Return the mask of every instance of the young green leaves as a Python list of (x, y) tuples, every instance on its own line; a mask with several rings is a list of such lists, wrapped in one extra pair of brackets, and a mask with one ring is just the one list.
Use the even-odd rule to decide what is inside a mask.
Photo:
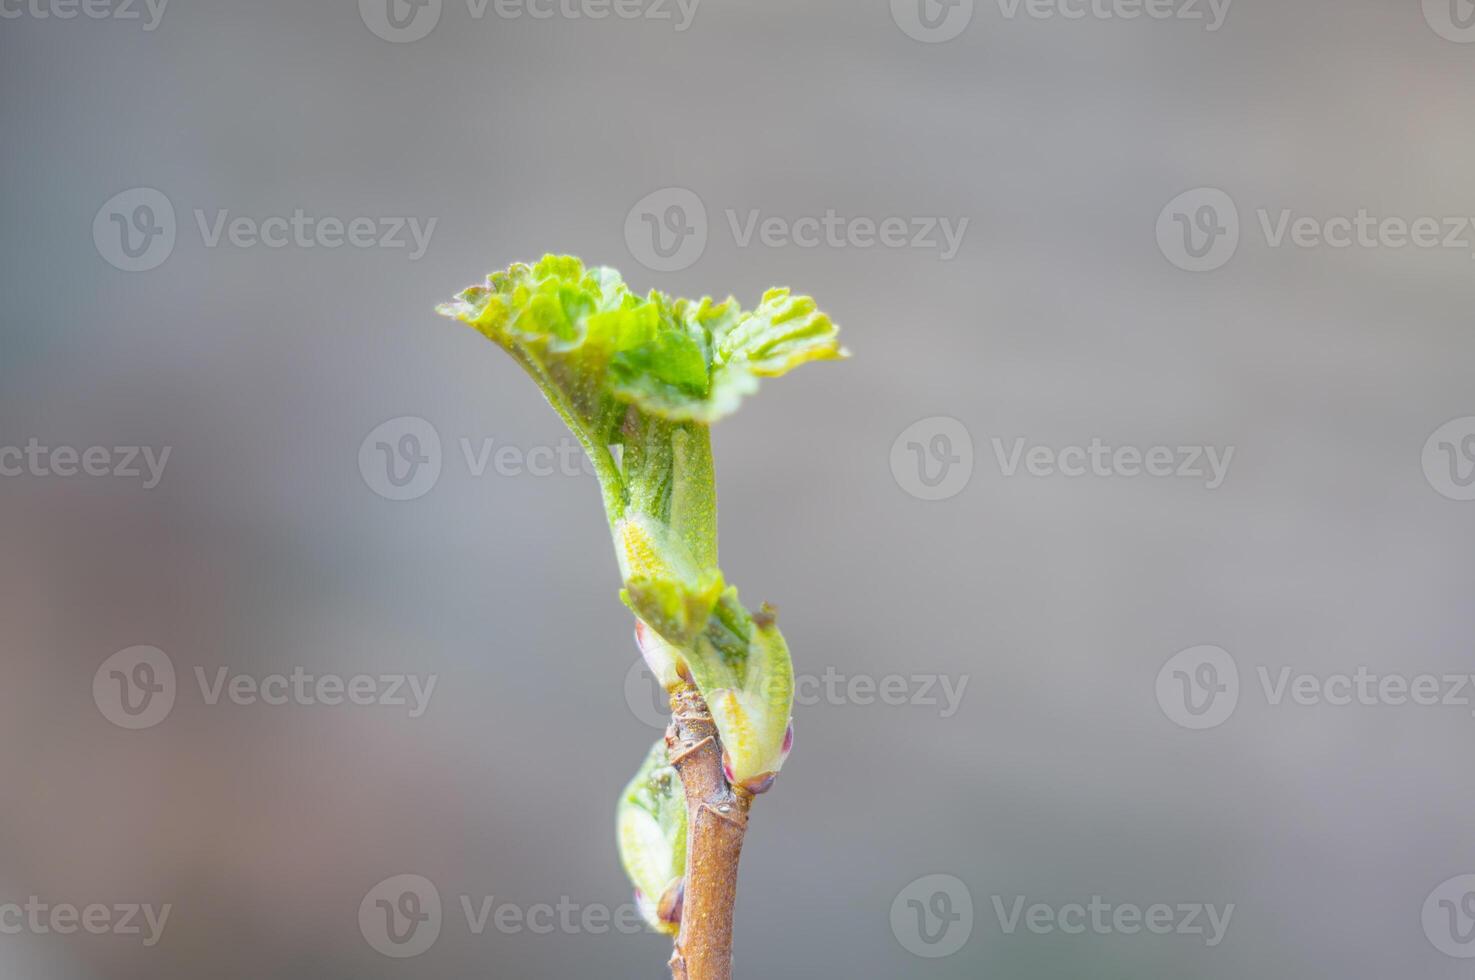
[(467, 323), (501, 346), (523, 366), (587, 451), (598, 475), (624, 583), (622, 598), (649, 631), (647, 658), (666, 665), (658, 675), (669, 688), (691, 681), (701, 691), (712, 712), (727, 755), (730, 780), (751, 789), (766, 787), (785, 757), (794, 682), (789, 654), (770, 609), (750, 614), (717, 566), (715, 483), (708, 426), (736, 409), (742, 398), (756, 390), (760, 378), (777, 377), (806, 362), (844, 358), (836, 327), (809, 299), (779, 288), (766, 293), (755, 310), (743, 311), (735, 301), (674, 299), (654, 290), (643, 297), (631, 292), (613, 269), (587, 268), (577, 258), (547, 256), (534, 265), (514, 265), (438, 308), (441, 313)]
[(621, 795), (617, 808), (617, 830), (622, 863), (636, 890), (637, 906), (649, 925), (658, 932), (674, 934), (679, 924), (686, 849), (687, 816), (686, 802), (679, 776), (667, 760), (667, 746), (661, 739), (648, 754), (640, 770)]
[(792, 297), (787, 289), (769, 290), (756, 310), (744, 313), (733, 298), (720, 303), (673, 299), (654, 290), (643, 298), (631, 292), (614, 269), (586, 268), (577, 258), (549, 256), (534, 265), (516, 264), (438, 308), (439, 312), (466, 322), (509, 351), (523, 365), (560, 409), (569, 411), (588, 435), (612, 443), (625, 406), (631, 404), (652, 417), (709, 424), (735, 410), (742, 396), (756, 390), (758, 377), (776, 377), (808, 361), (844, 357), (834, 326), (809, 297)]

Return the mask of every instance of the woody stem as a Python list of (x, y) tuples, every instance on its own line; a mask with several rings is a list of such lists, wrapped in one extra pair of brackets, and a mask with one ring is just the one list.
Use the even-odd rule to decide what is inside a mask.
[(721, 744), (708, 706), (695, 687), (683, 687), (671, 695), (672, 719), (666, 738), (670, 760), (682, 779), (688, 810), (687, 862), (680, 929), (669, 965), (673, 980), (731, 980), (733, 918), (739, 861), (748, 821), (752, 795), (731, 786), (724, 775)]

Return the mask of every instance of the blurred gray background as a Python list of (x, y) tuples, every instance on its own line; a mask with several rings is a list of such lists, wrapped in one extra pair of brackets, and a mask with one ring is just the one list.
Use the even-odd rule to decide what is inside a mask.
[[(1471, 689), (1463, 705), (1275, 703), (1258, 674), (1443, 676), (1472, 670), (1475, 505), (1460, 486), (1475, 461), (1475, 232), (1459, 247), (1274, 245), (1279, 218), (1475, 216), (1475, 32), (1467, 3), (1236, 0), (1216, 30), (1177, 0), (1163, 19), (983, 1), (949, 8), (872, 0), (702, 0), (693, 12), (647, 0), (598, 20), (598, 0), (549, 7), (387, 6), (174, 0), (156, 21), (143, 3), (93, 18), (59, 0), (6, 0), (0, 26), (0, 448), (106, 448), (112, 476), (62, 475), (9, 453), (0, 486), (0, 903), (172, 906), (157, 944), (121, 929), (65, 934), (0, 910), (0, 973), (29, 980), (661, 977), (669, 947), (661, 937), (581, 928), (473, 930), (461, 906), (619, 908), (630, 896), (616, 859), (612, 801), (656, 735), (593, 479), (468, 466), (489, 439), (517, 459), (566, 435), (504, 354), (431, 308), (490, 270), (556, 250), (620, 268), (634, 288), (756, 298), (782, 283), (818, 297), (856, 357), (773, 382), (716, 430), (725, 572), (749, 600), (777, 604), (801, 675), (841, 677), (840, 695), (796, 708), (797, 751), (755, 813), (738, 905), (737, 972), (742, 977), (1468, 978), (1474, 853)], [(195, 677), (437, 675), (424, 714), (389, 705), (208, 702)], [(1225, 479), (1007, 473), (1012, 447), (1235, 447)], [(358, 914), (381, 881), (407, 873), (433, 883), (442, 902), (439, 939), (414, 959), (377, 953)], [(172, 712), (136, 731), (110, 721), (104, 660), (140, 645), (164, 651), (178, 679)], [(215, 221), (294, 215), (373, 222), (374, 247), (207, 243)], [(374, 471), (376, 426), (421, 418), (441, 439), (439, 478), (406, 501)], [(1017, 898), (1057, 916), (1097, 896), (1110, 907), (1172, 905), (1174, 932), (1005, 928)], [(1238, 701), (1215, 728), (1191, 728), (1225, 661), (1175, 674), (1169, 658), (1207, 644), (1238, 665)], [(863, 225), (891, 218), (968, 220), (958, 249), (869, 243)], [(853, 224), (844, 246), (799, 246), (782, 233), (830, 211)], [(1237, 211), (1239, 245), (1197, 273), (1174, 228), (1227, 242)], [(436, 222), (423, 255), (376, 244), (394, 217)], [(1176, 926), (1191, 903), (1235, 908), (1219, 943)], [(114, 447), (170, 448), (160, 481), (127, 477)], [(639, 232), (692, 230), (666, 261)], [(942, 501), (907, 466), (952, 467)], [(900, 705), (865, 697), (891, 673), (906, 678)], [(967, 687), (946, 718), (939, 679)], [(1222, 190), (1232, 213), (1190, 194)], [(1182, 678), (1207, 686), (1173, 705)], [(776, 233), (741, 236), (753, 214)]]

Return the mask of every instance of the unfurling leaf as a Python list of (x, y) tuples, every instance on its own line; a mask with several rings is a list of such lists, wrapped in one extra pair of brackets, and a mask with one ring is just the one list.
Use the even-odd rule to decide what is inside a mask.
[[(769, 290), (756, 310), (744, 313), (733, 298), (720, 303), (674, 299), (654, 290), (644, 297), (631, 292), (615, 270), (600, 267), (588, 269), (575, 257), (549, 255), (534, 265), (516, 264), (489, 277), (484, 285), (470, 287), (437, 310), (472, 326), (513, 354), (559, 407), (570, 412), (594, 437), (612, 436), (622, 405), (634, 404), (645, 413), (670, 420), (710, 423), (734, 411), (743, 396), (756, 390), (758, 377), (776, 377), (807, 361), (847, 357), (838, 342), (838, 330), (809, 297), (793, 297), (784, 289)], [(609, 437), (602, 446), (620, 441)]]

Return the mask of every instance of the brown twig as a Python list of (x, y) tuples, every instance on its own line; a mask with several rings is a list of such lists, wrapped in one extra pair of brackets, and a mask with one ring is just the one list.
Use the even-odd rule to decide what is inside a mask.
[(706, 702), (695, 688), (686, 687), (671, 694), (672, 722), (666, 736), (670, 760), (682, 779), (688, 810), (687, 862), (680, 929), (669, 965), (674, 980), (731, 980), (733, 918), (739, 861), (747, 825), (752, 795), (731, 786), (724, 775), (720, 740)]

